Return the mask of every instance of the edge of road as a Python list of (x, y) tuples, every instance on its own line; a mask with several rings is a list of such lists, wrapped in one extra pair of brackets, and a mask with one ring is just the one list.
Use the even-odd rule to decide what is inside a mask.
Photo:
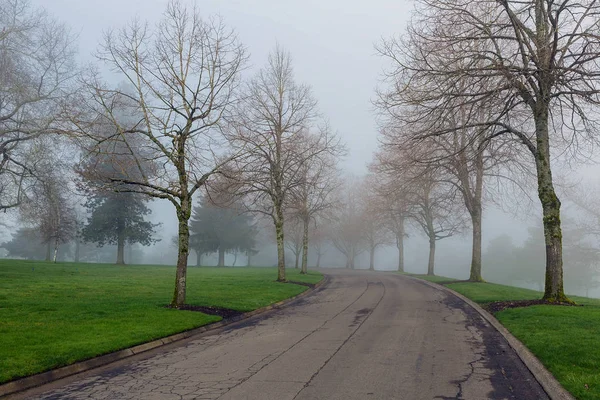
[(460, 299), (478, 312), (480, 316), (496, 329), (504, 338), (522, 361), (552, 400), (575, 400), (575, 399), (544, 366), (530, 350), (504, 327), (494, 316), (472, 300), (453, 290), (445, 286), (407, 275), (403, 275), (404, 277), (415, 280), (434, 288), (455, 296)]
[(40, 386), (103, 366), (176, 342), (209, 332), (218, 330), (233, 324), (285, 306), (311, 294), (330, 282), (330, 276), (323, 274), (323, 279), (298, 295), (243, 314), (172, 335), (124, 349), (109, 353), (62, 367), (8, 382), (0, 385), (0, 398)]

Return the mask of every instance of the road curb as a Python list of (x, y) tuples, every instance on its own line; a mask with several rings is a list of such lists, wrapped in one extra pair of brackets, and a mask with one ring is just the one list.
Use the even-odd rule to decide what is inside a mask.
[(436, 289), (446, 292), (462, 300), (474, 309), (491, 325), (501, 334), (536, 379), (540, 384), (551, 400), (576, 400), (566, 389), (565, 390), (557, 380), (531, 352), (528, 348), (507, 330), (494, 316), (479, 305), (461, 294), (445, 286), (414, 277), (403, 275), (406, 277), (418, 281)]
[(149, 342), (96, 357), (52, 370), (16, 380), (0, 385), (0, 398), (40, 386), (80, 373), (131, 357), (138, 354), (201, 334), (217, 330), (240, 321), (280, 308), (309, 295), (328, 283), (330, 279), (327, 275), (323, 275), (323, 279), (303, 292), (295, 296), (249, 312), (224, 320), (175, 334)]

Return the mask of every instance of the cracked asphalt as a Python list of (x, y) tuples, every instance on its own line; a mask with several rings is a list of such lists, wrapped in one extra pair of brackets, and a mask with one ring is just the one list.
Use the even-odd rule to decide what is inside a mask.
[(325, 270), (332, 280), (323, 288), (283, 309), (232, 325), (227, 328), (125, 360), (115, 364), (59, 381), (13, 397), (33, 399), (166, 399), (180, 400), (203, 399), (239, 400), (374, 399), (504, 399), (533, 400), (548, 399), (544, 391), (501, 336), (471, 308), (457, 298), (394, 273), (372, 273), (365, 271)]

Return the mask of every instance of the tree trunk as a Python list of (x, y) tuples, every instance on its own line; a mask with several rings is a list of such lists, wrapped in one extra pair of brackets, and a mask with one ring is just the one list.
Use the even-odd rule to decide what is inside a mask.
[(481, 203), (478, 203), (471, 213), (470, 213), (472, 221), (472, 257), (469, 281), (474, 282), (483, 282), (482, 273), (482, 214)]
[(571, 301), (564, 295), (563, 278), (562, 237), (560, 214), (561, 203), (556, 194), (553, 183), (550, 160), (550, 150), (548, 128), (548, 118), (549, 114), (547, 106), (540, 106), (535, 114), (537, 150), (535, 154), (536, 167), (538, 180), (538, 192), (543, 211), (543, 220), (546, 249), (546, 262), (545, 287), (543, 299), (550, 302), (560, 302)]
[(275, 224), (276, 234), (277, 251), (278, 257), (278, 276), (277, 281), (282, 282), (286, 282), (285, 267), (285, 259), (284, 236), (284, 226), (283, 213), (280, 206), (278, 206), (276, 212)]
[(397, 238), (398, 258), (398, 272), (405, 272), (404, 261), (404, 246), (403, 237), (401, 238)]
[(178, 236), (179, 240), (178, 247), (178, 256), (176, 272), (176, 277), (174, 295), (171, 304), (174, 307), (178, 308), (185, 305), (186, 289), (187, 264), (189, 252), (189, 227), (188, 222), (191, 215), (191, 199), (185, 197), (181, 199), (181, 203), (177, 213), (179, 223), (178, 230)]
[(125, 237), (125, 229), (122, 218), (119, 218), (117, 222), (117, 227), (118, 231), (117, 234), (117, 256), (116, 265), (124, 265), (125, 263), (124, 259)]
[(55, 239), (54, 248), (53, 259), (53, 263), (56, 263), (57, 261), (57, 256), (59, 247), (59, 243), (58, 234), (57, 237)]
[(398, 231), (396, 233), (396, 240), (398, 251), (398, 272), (405, 272), (404, 261), (404, 234), (405, 236), (404, 229), (404, 220), (402, 219), (400, 223)]
[(318, 251), (317, 254), (317, 258), (316, 267), (317, 269), (320, 268), (321, 259), (322, 255), (320, 251)]
[(309, 218), (304, 218), (304, 222), (302, 254), (302, 263), (301, 274), (307, 274), (307, 268), (309, 244), (309, 226), (310, 222)]
[(225, 265), (225, 253), (224, 249), (220, 248), (219, 247), (218, 254), (218, 262), (217, 267), (224, 267)]
[(294, 251), (295, 261), (295, 269), (297, 269), (299, 268), (300, 258), (300, 249), (296, 249), (295, 253)]
[(430, 239), (429, 244), (430, 242), (429, 251), (428, 270), (427, 275), (433, 276), (434, 274), (435, 254), (436, 247), (436, 243), (435, 239)]
[(370, 249), (370, 265), (369, 269), (370, 271), (374, 271), (374, 265), (375, 253), (376, 249), (375, 246), (372, 246)]
[(50, 262), (52, 259), (52, 247), (50, 241), (48, 241), (47, 244), (46, 250), (45, 261)]
[(196, 251), (196, 265), (197, 267), (201, 267), (202, 263), (202, 255), (200, 251)]
[(247, 254), (247, 267), (251, 267), (252, 263), (251, 258), (252, 260), (252, 255), (249, 251)]
[(234, 260), (232, 266), (234, 266), (235, 267), (237, 262), (238, 254), (238, 253), (236, 250), (234, 253)]

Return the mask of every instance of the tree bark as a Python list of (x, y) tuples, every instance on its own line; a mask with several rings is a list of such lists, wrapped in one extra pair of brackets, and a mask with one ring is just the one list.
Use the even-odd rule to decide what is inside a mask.
[(401, 229), (398, 233), (397, 231), (396, 241), (398, 252), (398, 271), (401, 272), (405, 272), (404, 259), (404, 227), (403, 224)]
[(219, 247), (218, 254), (218, 262), (217, 267), (224, 267), (225, 265), (225, 253), (224, 249), (220, 248)]
[(370, 271), (374, 271), (374, 263), (376, 247), (374, 246), (373, 245), (370, 249), (370, 265), (369, 269)]
[(553, 183), (550, 161), (550, 150), (548, 124), (549, 114), (548, 107), (540, 104), (535, 114), (535, 121), (537, 150), (535, 154), (535, 158), (538, 181), (538, 192), (543, 211), (543, 220), (546, 249), (546, 262), (545, 287), (543, 299), (550, 302), (566, 302), (571, 301), (564, 295), (562, 244), (562, 235), (560, 215), (561, 202), (556, 194)]
[(469, 281), (474, 282), (483, 282), (482, 273), (482, 214), (481, 203), (478, 203), (476, 208), (470, 213), (472, 222), (472, 257)]
[(174, 294), (171, 304), (174, 307), (179, 308), (185, 304), (186, 290), (187, 264), (189, 252), (189, 227), (188, 222), (191, 215), (191, 200), (186, 196), (181, 199), (181, 203), (177, 212), (179, 224), (178, 229), (179, 244), (178, 245), (178, 256), (176, 272), (176, 278)]
[(436, 245), (436, 240), (434, 239), (430, 239), (429, 242), (430, 246), (429, 247), (429, 251), (428, 270), (427, 275), (433, 276), (434, 274), (435, 255)]
[(278, 258), (278, 276), (277, 281), (282, 282), (286, 282), (285, 265), (285, 259), (284, 236), (284, 226), (283, 213), (280, 205), (276, 210), (275, 226), (276, 232), (276, 238)]
[(55, 239), (54, 248), (53, 259), (53, 263), (56, 263), (57, 261), (57, 257), (59, 246), (59, 241), (58, 234)]
[(303, 235), (302, 258), (302, 263), (301, 274), (307, 274), (307, 268), (309, 244), (309, 226), (310, 222), (309, 218), (304, 218)]

